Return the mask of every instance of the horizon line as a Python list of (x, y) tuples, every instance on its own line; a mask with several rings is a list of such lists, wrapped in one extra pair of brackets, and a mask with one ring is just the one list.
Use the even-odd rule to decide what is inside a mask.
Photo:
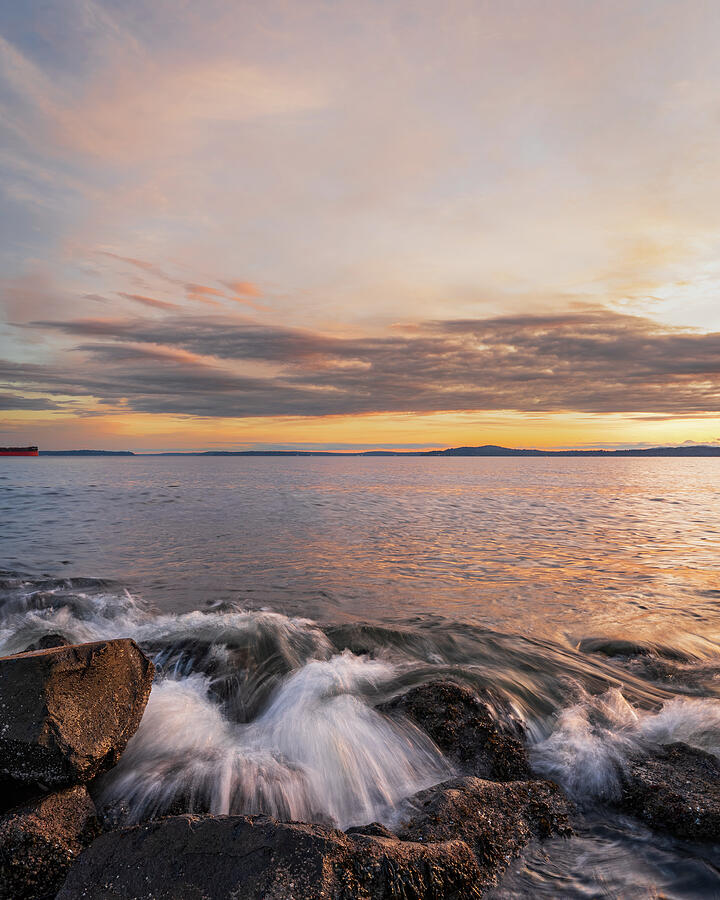
[(155, 456), (319, 456), (346, 457), (371, 456), (506, 456), (558, 456), (577, 455), (588, 456), (639, 455), (653, 455), (720, 456), (720, 442), (703, 443), (687, 441), (679, 444), (588, 446), (555, 448), (513, 447), (490, 444), (440, 447), (436, 444), (423, 449), (405, 449), (373, 445), (351, 449), (322, 448), (315, 446), (307, 447), (267, 446), (256, 448), (232, 449), (203, 449), (115, 450), (94, 448), (40, 449), (39, 455)]

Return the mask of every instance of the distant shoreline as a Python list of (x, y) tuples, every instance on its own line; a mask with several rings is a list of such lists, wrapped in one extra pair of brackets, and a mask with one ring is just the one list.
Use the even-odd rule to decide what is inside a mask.
[(136, 453), (132, 451), (90, 450), (40, 450), (38, 455), (48, 457), (60, 456), (71, 457), (105, 456), (118, 457), (338, 457), (522, 457), (720, 457), (720, 446), (699, 445), (668, 447), (654, 447), (645, 449), (587, 450), (548, 450), (507, 448), (493, 445), (451, 448), (443, 450), (413, 451), (387, 450), (352, 451), (291, 450), (197, 451), (168, 451), (148, 453)]

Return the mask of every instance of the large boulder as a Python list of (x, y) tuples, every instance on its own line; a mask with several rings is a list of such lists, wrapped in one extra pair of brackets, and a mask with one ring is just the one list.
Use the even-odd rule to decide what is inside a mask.
[(85, 786), (76, 786), (57, 793), (45, 795), (0, 817), (0, 900), (37, 900), (54, 897), (62, 883), (71, 865), (83, 849), (88, 846), (98, 832), (95, 808)]
[(526, 780), (532, 777), (523, 740), (523, 728), (502, 701), (489, 695), (481, 697), (467, 686), (451, 681), (434, 681), (413, 688), (381, 705), (379, 709), (387, 714), (405, 716), (427, 733), (441, 750), (466, 773), (494, 781)]
[(151, 690), (154, 668), (133, 640), (121, 639), (28, 652), (0, 659), (0, 774), (20, 782), (59, 786), (87, 782), (116, 763), (139, 724)]
[(221, 900), (419, 900), (468, 900), (481, 896), (477, 886), (479, 871), (471, 851), (461, 840), (425, 845), (389, 837), (360, 834), (347, 835), (326, 826), (279, 822), (267, 817), (200, 817), (184, 815), (105, 834), (81, 855), (57, 896), (57, 900)]
[(720, 762), (714, 756), (680, 742), (658, 747), (651, 753), (634, 758), (625, 774), (620, 804), (622, 808), (644, 820), (651, 827), (668, 832), (683, 840), (720, 842)]
[(403, 841), (438, 842), (459, 838), (468, 844), (475, 854), (481, 874), (479, 885), (484, 888), (494, 883), (499, 875), (532, 838), (543, 839), (554, 835), (569, 836), (573, 833), (568, 820), (570, 809), (567, 799), (556, 784), (544, 781), (501, 783), (487, 781), (474, 777), (461, 777), (446, 782), (418, 793), (407, 801), (406, 809), (397, 829), (397, 834)]

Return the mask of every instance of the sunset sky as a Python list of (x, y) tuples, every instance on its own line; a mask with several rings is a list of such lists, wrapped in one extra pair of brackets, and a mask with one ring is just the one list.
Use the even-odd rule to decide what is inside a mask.
[(491, 2), (349, 2), (204, 0), (0, 0), (0, 298), (0, 444), (38, 443), (42, 448), (169, 449), (423, 447), (489, 443), (550, 448), (720, 441), (720, 3), (715, 0), (506, 0)]

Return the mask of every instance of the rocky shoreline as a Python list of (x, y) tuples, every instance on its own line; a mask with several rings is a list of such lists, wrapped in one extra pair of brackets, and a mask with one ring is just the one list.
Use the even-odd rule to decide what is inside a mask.
[[(189, 814), (188, 810), (128, 827), (96, 807), (98, 779), (118, 762), (139, 725), (151, 691), (155, 667), (132, 639), (70, 645), (52, 637), (43, 644), (0, 661), (0, 900), (96, 898), (100, 900), (151, 900), (165, 898), (321, 900), (412, 900), (481, 897), (529, 842), (572, 834), (573, 805), (555, 783), (534, 777), (528, 760), (524, 730), (507, 705), (489, 692), (481, 695), (452, 680), (433, 681), (411, 689), (378, 707), (382, 714), (411, 721), (426, 734), (454, 765), (457, 775), (405, 800), (392, 823), (371, 823), (341, 831), (329, 825), (279, 821), (264, 815), (222, 816)], [(679, 743), (642, 749), (624, 771), (621, 795), (611, 801), (618, 808), (682, 840), (720, 841), (720, 765), (714, 756)]]

